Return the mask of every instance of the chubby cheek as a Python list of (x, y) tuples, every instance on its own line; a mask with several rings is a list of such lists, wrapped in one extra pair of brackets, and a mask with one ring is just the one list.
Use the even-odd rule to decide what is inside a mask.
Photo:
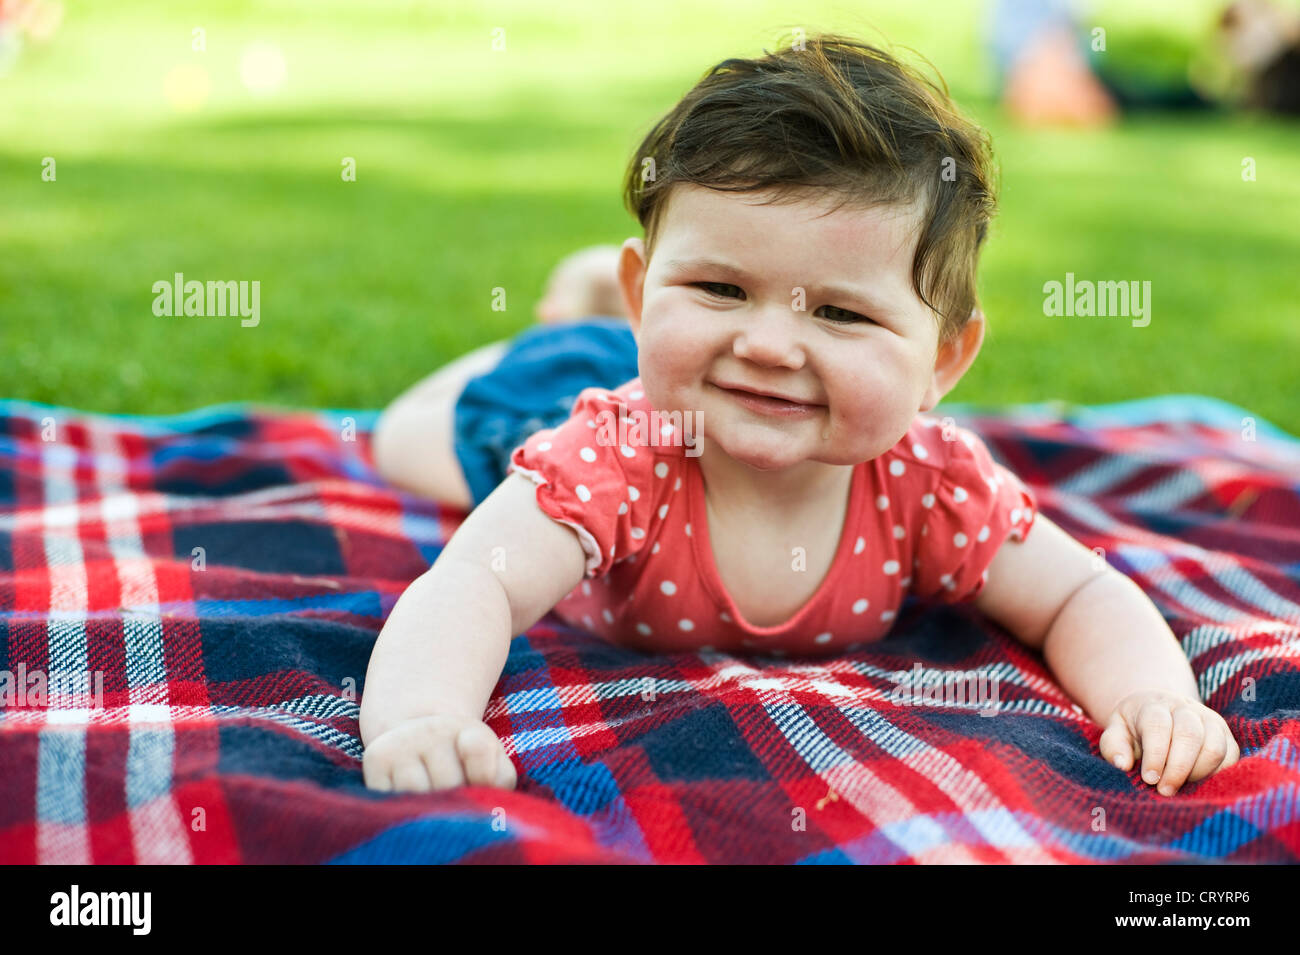
[(875, 457), (885, 449), (881, 447), (887, 436), (888, 430), (885, 426), (886, 410), (863, 395), (853, 399), (845, 399), (837, 403), (833, 401), (828, 425), (823, 425), (821, 437), (834, 459), (828, 463), (852, 464)]
[(643, 324), (643, 332), (638, 348), (638, 366), (647, 398), (654, 407), (666, 410), (675, 409), (684, 410), (696, 401), (695, 386), (707, 369), (707, 352), (702, 349), (702, 343), (694, 340), (690, 334), (690, 323), (662, 315)]
[(913, 387), (899, 369), (882, 367), (866, 375), (850, 373), (839, 379), (841, 383), (832, 395), (828, 441), (843, 458), (845, 463), (870, 459), (893, 447), (909, 427), (916, 410), (912, 403)]

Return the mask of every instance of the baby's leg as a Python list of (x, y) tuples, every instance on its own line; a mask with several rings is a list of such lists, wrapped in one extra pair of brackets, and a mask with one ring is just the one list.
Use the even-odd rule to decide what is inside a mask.
[[(387, 407), (378, 421), (372, 439), (374, 459), (381, 476), (396, 486), (467, 511), (474, 501), (456, 450), (455, 414), (458, 401), (469, 379), (486, 374), (498, 365), (511, 343), (505, 340), (484, 346), (445, 366), (413, 385)], [(561, 261), (553, 271), (544, 297), (534, 310), (541, 324), (576, 322), (588, 316), (623, 317), (624, 311), (618, 292), (617, 265), (619, 246), (607, 245), (579, 250)], [(628, 377), (636, 375), (635, 357), (628, 372)], [(579, 386), (602, 383), (597, 381), (578, 381)]]
[(387, 481), (407, 490), (463, 510), (469, 510), (472, 502), (470, 491), (454, 448), (454, 413), (457, 401), (468, 379), (494, 368), (509, 344), (501, 340), (476, 349), (422, 379), (393, 401), (380, 416), (372, 437), (372, 448), (377, 470)]

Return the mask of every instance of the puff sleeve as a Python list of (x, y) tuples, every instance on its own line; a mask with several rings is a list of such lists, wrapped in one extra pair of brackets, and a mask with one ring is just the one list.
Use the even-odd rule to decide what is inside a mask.
[(1036, 498), (1014, 473), (995, 461), (983, 441), (968, 429), (957, 427), (953, 440), (942, 442), (947, 450), (946, 462), (920, 501), (911, 593), (919, 597), (950, 603), (971, 601), (982, 591), (987, 579), (987, 570), (1005, 540), (1023, 541), (1032, 526), (1037, 510)]
[(603, 388), (586, 388), (577, 396), (571, 417), (556, 428), (538, 431), (513, 450), (506, 473), (521, 472), (536, 484), (536, 500), (541, 510), (553, 519), (576, 530), (586, 555), (586, 578), (604, 576), (612, 565), (638, 552), (647, 539), (654, 513), (650, 479), (655, 464), (653, 447), (622, 445), (611, 439), (617, 432), (618, 415), (626, 409), (617, 395)]

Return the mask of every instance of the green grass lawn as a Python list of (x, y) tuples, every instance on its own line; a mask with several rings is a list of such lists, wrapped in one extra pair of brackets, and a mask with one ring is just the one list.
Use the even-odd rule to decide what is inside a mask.
[[(979, 360), (949, 400), (992, 404), (1059, 399), (1088, 404), (1185, 391), (1222, 397), (1299, 434), (1300, 124), (1238, 116), (1134, 116), (1109, 132), (1030, 132), (1007, 125), (991, 101), (991, 78), (978, 41), (983, 5), (956, 1), (920, 4), (661, 3), (653, 5), (536, 5), (514, 0), (479, 11), (451, 4), (209, 3), (189, 12), (167, 3), (74, 4), (50, 43), (28, 46), (0, 86), (0, 395), (102, 411), (164, 413), (238, 399), (300, 406), (380, 407), (410, 382), (472, 347), (523, 329), (551, 266), (572, 248), (641, 234), (618, 195), (622, 170), (644, 131), (715, 61), (772, 47), (788, 27), (827, 28), (893, 41), (922, 51), (943, 73), (964, 108), (991, 129), (1001, 169), (1001, 206), (979, 280), (990, 331)], [(178, 272), (189, 278), (260, 280), (261, 324), (245, 329), (236, 318), (156, 317), (151, 285)], [(1151, 281), (1152, 317), (1143, 329), (1122, 318), (1049, 318), (1043, 314), (1043, 283), (1077, 278)], [(280, 92), (257, 98), (239, 82), (240, 53), (255, 40), (279, 45), (288, 69)], [(199, 109), (178, 110), (163, 93), (176, 68), (205, 71), (211, 88)], [(340, 178), (342, 157), (356, 157), (357, 182)], [(1257, 181), (1242, 181), (1242, 157), (1255, 158)], [(508, 309), (491, 310), (495, 287), (506, 288)], [(40, 178), (46, 156), (57, 161), (57, 181)], [(191, 50), (193, 28), (205, 29), (206, 52)], [(506, 50), (492, 50), (492, 28), (505, 27)]]

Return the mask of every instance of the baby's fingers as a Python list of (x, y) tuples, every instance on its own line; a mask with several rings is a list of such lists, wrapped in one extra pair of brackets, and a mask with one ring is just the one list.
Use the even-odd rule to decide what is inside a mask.
[(1225, 723), (1223, 727), (1227, 742), (1228, 752), (1222, 765), (1220, 768), (1225, 768), (1234, 764), (1240, 759), (1240, 748), (1230, 730)]
[(512, 761), (503, 749), (500, 754), (499, 759), (498, 775), (496, 785), (501, 788), (510, 789), (516, 788), (518, 780), (517, 772)]
[(1228, 754), (1227, 733), (1214, 721), (1206, 720), (1204, 740), (1194, 767), (1188, 777), (1188, 782), (1194, 782), (1214, 774), (1220, 768)]
[(1173, 717), (1167, 705), (1152, 702), (1142, 705), (1135, 722), (1142, 752), (1142, 779), (1153, 786), (1161, 779), (1170, 750), (1170, 745), (1173, 726)]
[(456, 738), (456, 746), (463, 764), (467, 783), (471, 785), (497, 785), (500, 774), (499, 757), (504, 757), (499, 740), (490, 728), (480, 723), (463, 728)]
[(1129, 771), (1138, 755), (1127, 724), (1118, 708), (1112, 714), (1108, 723), (1099, 740), (1099, 749), (1101, 757), (1124, 771)]
[(1231, 731), (1221, 716), (1212, 710), (1202, 716), (1206, 730), (1206, 735), (1201, 756), (1189, 779), (1194, 780), (1207, 777), (1236, 763), (1240, 758), (1240, 749)]
[(1197, 708), (1189, 704), (1177, 706), (1173, 713), (1173, 723), (1171, 737), (1171, 747), (1160, 779), (1159, 792), (1171, 797), (1183, 784), (1196, 763), (1205, 740), (1205, 727)]
[(368, 788), (383, 792), (406, 791), (425, 792), (430, 788), (431, 782), (423, 765), (418, 759), (395, 746), (393, 740), (383, 740), (367, 747), (363, 754), (363, 781)]
[(426, 742), (420, 749), (420, 759), (428, 774), (432, 790), (439, 791), (465, 785), (465, 780), (462, 765), (454, 740), (445, 734), (441, 734)]
[(363, 781), (368, 788), (380, 791), (393, 791), (393, 782), (391, 776), (391, 765), (386, 761), (382, 761), (377, 757), (373, 748), (367, 748), (363, 754)]
[(393, 788), (400, 792), (428, 792), (431, 787), (431, 778), (424, 764), (418, 759), (406, 758), (397, 763), (392, 772)]

